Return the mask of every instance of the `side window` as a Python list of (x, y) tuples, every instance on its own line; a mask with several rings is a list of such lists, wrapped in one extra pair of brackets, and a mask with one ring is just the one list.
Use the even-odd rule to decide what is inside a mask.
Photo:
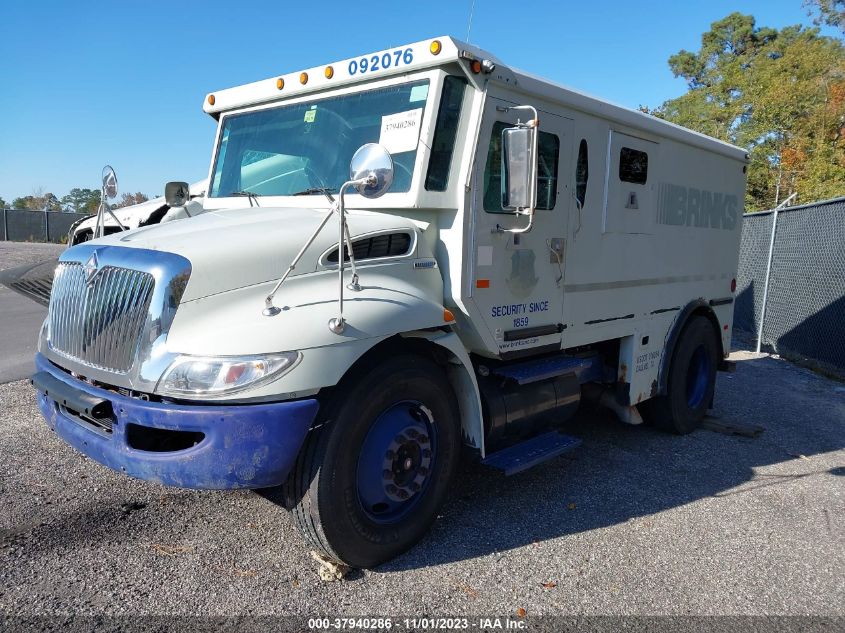
[(648, 162), (648, 154), (644, 152), (626, 147), (622, 147), (620, 152), (619, 171), (619, 179), (624, 182), (643, 185), (647, 182)]
[[(552, 210), (556, 204), (557, 188), (557, 179), (560, 143), (559, 138), (554, 134), (541, 131), (538, 140), (538, 150), (537, 209), (544, 210)], [(512, 211), (504, 209), (502, 203), (501, 180), (501, 143), (502, 131), (512, 124), (498, 121), (494, 123), (489, 145), (484, 175), (484, 211), (491, 213), (512, 213)]]
[(465, 78), (453, 76), (447, 76), (444, 82), (432, 145), (428, 169), (425, 182), (425, 189), (431, 191), (445, 191), (448, 186), (448, 181), (465, 89), (467, 82)]
[(589, 173), (588, 164), (588, 148), (586, 139), (582, 139), (580, 142), (576, 166), (576, 197), (579, 207), (583, 208), (585, 201)]

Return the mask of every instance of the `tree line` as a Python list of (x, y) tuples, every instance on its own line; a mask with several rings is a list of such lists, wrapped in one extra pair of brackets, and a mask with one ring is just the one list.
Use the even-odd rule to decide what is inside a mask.
[[(735, 12), (715, 22), (702, 36), (699, 51), (681, 50), (667, 60), (673, 74), (686, 80), (688, 92), (655, 107), (640, 106), (641, 111), (748, 149), (750, 158), (745, 206), (747, 211), (770, 209), (795, 194), (798, 202), (805, 203), (845, 195), (845, 16), (845, 0), (803, 0), (816, 26), (797, 25), (776, 29), (757, 25), (755, 17)], [(51, 193), (39, 193), (12, 200), (12, 208), (95, 213), (100, 201), (100, 190), (74, 188), (61, 200)], [(115, 207), (121, 207), (147, 200), (147, 195), (125, 193)], [(821, 24), (837, 29), (842, 35), (831, 37), (820, 34)], [(0, 208), (7, 204), (0, 197)]]
[[(30, 195), (16, 198), (9, 204), (0, 196), (0, 208), (6, 208), (37, 211), (68, 212), (87, 214), (92, 214), (97, 212), (101, 199), (101, 193), (100, 189), (72, 188), (69, 193), (61, 198), (52, 193), (36, 192)], [(110, 203), (110, 208), (120, 208), (140, 203), (149, 200), (148, 196), (140, 192), (133, 193), (123, 193), (119, 201)]]
[(842, 36), (833, 37), (823, 36), (817, 27), (823, 24), (837, 28), (845, 35), (845, 0), (804, 0), (816, 26), (798, 25), (777, 29), (757, 25), (753, 16), (735, 12), (716, 22), (702, 36), (699, 51), (681, 50), (667, 60), (672, 73), (687, 80), (688, 92), (653, 109), (641, 107), (646, 113), (749, 149), (750, 156), (746, 202), (746, 211), (771, 209), (796, 193), (797, 202), (806, 203), (845, 195), (845, 48)]

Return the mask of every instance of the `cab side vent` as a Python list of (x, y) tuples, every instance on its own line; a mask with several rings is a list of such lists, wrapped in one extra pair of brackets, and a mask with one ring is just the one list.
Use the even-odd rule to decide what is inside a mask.
[[(377, 235), (363, 239), (353, 240), (352, 244), (353, 252), (356, 261), (360, 260), (391, 257), (409, 254), (412, 242), (411, 234), (406, 233), (392, 233)], [(338, 249), (334, 249), (325, 257), (328, 263), (338, 263)], [(344, 245), (344, 261), (349, 261), (348, 249)]]

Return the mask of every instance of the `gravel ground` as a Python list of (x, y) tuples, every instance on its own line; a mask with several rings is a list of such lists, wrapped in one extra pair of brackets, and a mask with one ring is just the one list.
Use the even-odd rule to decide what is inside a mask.
[(273, 493), (179, 491), (117, 475), (64, 445), (43, 425), (26, 381), (0, 386), (0, 544), (0, 614), (412, 614), (416, 615), (511, 614), (522, 607), (529, 614), (844, 614), (845, 532), (843, 528), (845, 457), (845, 387), (778, 359), (737, 352), (738, 372), (720, 375), (715, 417), (767, 428), (757, 440), (702, 430), (685, 437), (666, 436), (647, 428), (625, 427), (601, 412), (583, 411), (568, 427), (585, 441), (575, 452), (509, 479), (476, 465), (466, 465), (439, 520), (423, 542), (403, 557), (374, 571), (356, 572), (344, 582), (323, 584), (287, 513), (274, 503)]
[(26, 264), (33, 264), (52, 257), (57, 258), (67, 247), (61, 244), (51, 244), (27, 242), (12, 242), (0, 241), (0, 270), (17, 267)]
[[(648, 428), (626, 427), (602, 411), (583, 410), (566, 428), (585, 442), (573, 452), (510, 479), (475, 464), (464, 464), (447, 505), (429, 535), (409, 553), (375, 571), (353, 572), (344, 582), (322, 583), (287, 513), (276, 502), (275, 492), (199, 492), (171, 489), (121, 476), (89, 460), (57, 439), (40, 419), (31, 386), (23, 380), (0, 386), (0, 629), (3, 615), (314, 615), (415, 615), (526, 614), (751, 615), (845, 615), (845, 486), (845, 386), (776, 358), (736, 351), (737, 373), (720, 374), (714, 416), (722, 422), (760, 425), (767, 430), (756, 440), (702, 430), (683, 438), (665, 435)], [(0, 269), (57, 256), (62, 247), (38, 244), (13, 246), (0, 242)]]

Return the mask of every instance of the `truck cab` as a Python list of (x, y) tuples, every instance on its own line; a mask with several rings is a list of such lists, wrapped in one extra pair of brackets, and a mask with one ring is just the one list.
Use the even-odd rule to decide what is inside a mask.
[(203, 109), (219, 122), (201, 211), (181, 220), (107, 235), (67, 249), (57, 269), (33, 378), (44, 418), (63, 440), (110, 468), (170, 486), (213, 489), (284, 486), (285, 498), (306, 541), (324, 557), (367, 568), (405, 552), (426, 532), (444, 499), (462, 455), (470, 454), (511, 475), (578, 445), (559, 429), (585, 398), (606, 404), (626, 423), (651, 422), (676, 434), (694, 431), (713, 401), (715, 377), (729, 350), (746, 156), (743, 150), (513, 70), (491, 54), (449, 37), (440, 37), (208, 94)]

